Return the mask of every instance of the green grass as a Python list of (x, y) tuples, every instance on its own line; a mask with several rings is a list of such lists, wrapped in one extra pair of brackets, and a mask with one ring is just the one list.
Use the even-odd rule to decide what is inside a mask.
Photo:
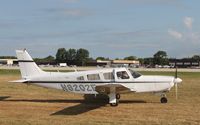
[[(160, 97), (152, 94), (133, 94), (135, 93), (125, 94), (121, 95), (120, 103), (118, 107), (111, 107), (108, 105), (91, 101), (91, 103), (83, 101), (83, 95), (68, 93), (61, 91), (53, 89), (48, 89), (35, 86), (29, 86), (22, 84), (18, 84), (8, 83), (7, 81), (15, 80), (20, 78), (20, 74), (18, 70), (0, 70), (0, 125), (47, 125), (52, 124), (61, 125), (65, 124), (86, 125), (100, 125), (102, 124), (111, 125), (135, 124), (142, 125), (200, 125), (200, 77), (200, 73), (181, 72), (177, 75), (183, 79), (183, 83), (178, 86), (179, 97), (178, 95), (178, 100), (175, 99), (174, 87), (167, 95), (169, 102), (166, 104), (159, 103)], [(142, 74), (149, 75), (167, 75), (174, 76), (174, 72), (141, 72)]]
[(19, 75), (20, 73), (20, 71), (16, 69), (17, 70), (9, 69), (0, 69), (0, 75)]

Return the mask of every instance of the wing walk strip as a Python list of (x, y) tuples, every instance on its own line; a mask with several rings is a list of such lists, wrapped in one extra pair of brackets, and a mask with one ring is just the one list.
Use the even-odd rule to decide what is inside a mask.
[(105, 82), (107, 81), (27, 81), (23, 83), (168, 83), (172, 81), (133, 81), (123, 82), (109, 81)]

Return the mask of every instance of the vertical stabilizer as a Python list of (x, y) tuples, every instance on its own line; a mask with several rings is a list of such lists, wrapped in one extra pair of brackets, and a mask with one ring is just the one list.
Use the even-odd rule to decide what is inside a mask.
[(25, 49), (23, 50), (16, 50), (16, 52), (19, 64), (20, 70), (22, 77), (23, 78), (25, 79), (33, 76), (40, 75), (44, 73), (45, 72), (41, 70), (33, 60), (32, 58)]

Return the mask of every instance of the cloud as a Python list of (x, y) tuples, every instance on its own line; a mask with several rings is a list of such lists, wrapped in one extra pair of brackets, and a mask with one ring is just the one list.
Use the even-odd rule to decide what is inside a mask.
[(128, 1), (138, 3), (155, 3), (153, 4), (158, 3), (164, 4), (168, 3), (172, 3), (181, 2), (178, 0), (126, 0)]
[(62, 11), (63, 14), (67, 16), (73, 16), (77, 17), (90, 15), (90, 12), (82, 9), (66, 9)]
[(62, 0), (66, 3), (75, 3), (79, 2), (79, 0)]
[(190, 17), (185, 17), (183, 21), (185, 26), (189, 29), (192, 29), (192, 27), (194, 19)]
[(177, 39), (182, 39), (183, 37), (182, 33), (176, 31), (172, 29), (168, 29), (168, 34)]
[(44, 12), (45, 12), (52, 15), (60, 15), (61, 13), (62, 17), (66, 16), (71, 17), (84, 17), (92, 14), (91, 11), (90, 11), (86, 9), (77, 8), (73, 9), (69, 8), (71, 9), (59, 8), (60, 9), (56, 8), (48, 8), (50, 9), (45, 9)]
[(119, 49), (123, 49), (138, 48), (155, 48), (159, 47), (159, 45), (148, 43), (138, 43), (126, 44), (122, 43), (118, 43), (116, 44), (108, 44), (107, 47)]
[(169, 35), (172, 36), (177, 39), (181, 41), (183, 42), (181, 43), (186, 43), (190, 42), (188, 43), (195, 45), (200, 44), (200, 32), (196, 31), (196, 32), (192, 30), (193, 23), (194, 19), (191, 17), (185, 17), (183, 20), (184, 26), (189, 29), (190, 29), (189, 31), (181, 32), (179, 32), (173, 29), (169, 29), (168, 32)]
[(185, 8), (185, 6), (181, 0), (121, 0), (121, 1), (125, 2), (123, 1), (127, 1), (125, 3), (131, 4), (129, 3), (134, 3), (134, 5), (139, 4), (155, 5), (157, 5), (161, 6), (159, 5), (166, 6), (173, 6), (177, 8)]
[(187, 33), (186, 36), (186, 40), (189, 41), (193, 42), (194, 43), (199, 43), (200, 41), (200, 33), (198, 32), (189, 32), (191, 33)]
[(138, 37), (145, 37), (157, 34), (158, 32), (147, 29), (143, 29), (143, 30), (132, 31), (126, 32), (115, 32), (111, 34), (118, 36), (123, 36), (121, 37), (125, 36)]

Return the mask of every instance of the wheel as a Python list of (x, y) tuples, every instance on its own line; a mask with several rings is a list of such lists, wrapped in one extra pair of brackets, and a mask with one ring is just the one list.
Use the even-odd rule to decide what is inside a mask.
[(116, 95), (116, 99), (120, 99), (120, 94), (118, 92)]
[(168, 101), (166, 97), (162, 97), (160, 100), (161, 103), (167, 103), (167, 101)]
[(119, 103), (110, 103), (110, 106), (114, 107), (119, 105), (117, 104)]

